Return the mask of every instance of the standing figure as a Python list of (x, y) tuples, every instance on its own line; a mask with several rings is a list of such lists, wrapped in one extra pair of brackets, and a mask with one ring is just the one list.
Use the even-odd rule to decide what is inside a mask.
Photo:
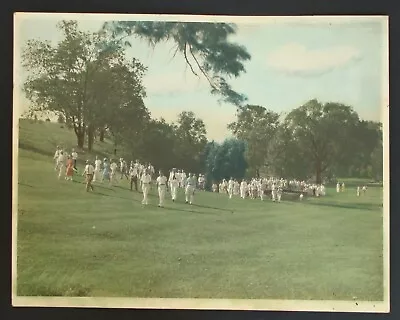
[(103, 164), (103, 171), (101, 183), (102, 182), (105, 180), (109, 181), (111, 184), (110, 177), (110, 165), (107, 159), (105, 158), (104, 157)]
[(114, 182), (117, 182), (117, 170), (118, 166), (114, 160), (111, 160), (110, 169), (111, 170), (110, 177), (110, 185), (113, 185)]
[(143, 194), (143, 198), (142, 203), (143, 205), (147, 205), (148, 203), (148, 194), (150, 189), (151, 177), (151, 176), (147, 169), (144, 169), (143, 175), (142, 175), (141, 179), (141, 183)]
[(58, 145), (53, 158), (55, 161), (55, 171), (58, 171), (59, 169), (59, 161), (58, 161), (61, 150), (62, 151), (60, 147)]
[(175, 202), (177, 195), (178, 188), (179, 186), (179, 182), (175, 172), (173, 171), (172, 175), (169, 180), (170, 187), (171, 193), (172, 201)]
[(167, 178), (161, 171), (159, 171), (159, 175), (156, 181), (158, 189), (159, 199), (159, 207), (163, 207), (164, 206), (164, 202), (166, 190)]
[(66, 171), (66, 175), (65, 179), (68, 180), (73, 181), (74, 167), (74, 162), (72, 157), (70, 156), (68, 156), (67, 159)]
[(101, 181), (101, 166), (102, 162), (96, 155), (95, 163), (94, 161), (95, 167), (94, 173), (93, 182), (97, 181)]
[(186, 181), (186, 188), (185, 193), (186, 199), (185, 203), (193, 204), (194, 194), (196, 182), (193, 178), (192, 174), (190, 172), (189, 175)]
[(76, 149), (72, 149), (72, 153), (71, 154), (73, 162), (73, 167), (76, 172), (77, 170), (77, 161), (78, 155), (76, 151), (74, 150)]
[(357, 189), (357, 197), (361, 196), (360, 195), (360, 186), (358, 186)]
[(131, 164), (130, 171), (129, 169), (130, 183), (130, 190), (133, 191), (133, 183), (135, 186), (135, 191), (138, 191), (138, 167), (134, 165), (136, 164)]
[(84, 171), (82, 175), (86, 175), (86, 192), (90, 191), (88, 190), (94, 191), (94, 189), (92, 183), (94, 173), (94, 169), (95, 169), (91, 163), (87, 159), (86, 164)]
[(273, 182), (271, 188), (272, 201), (276, 202), (274, 201), (276, 201), (277, 193), (275, 182)]
[(62, 150), (59, 152), (58, 161), (58, 166), (59, 170), (58, 179), (61, 179), (65, 173), (66, 165), (66, 158), (63, 151)]
[(231, 177), (229, 181), (228, 182), (228, 194), (230, 199), (232, 198), (234, 189), (234, 181), (232, 177)]
[(338, 194), (340, 191), (340, 183), (338, 182), (336, 186), (336, 190)]
[(246, 197), (247, 188), (247, 184), (245, 180), (242, 180), (240, 186), (240, 195), (242, 199), (245, 199)]

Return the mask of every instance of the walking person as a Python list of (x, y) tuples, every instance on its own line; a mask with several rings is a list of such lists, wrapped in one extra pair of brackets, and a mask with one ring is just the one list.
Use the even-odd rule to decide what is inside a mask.
[(130, 190), (133, 191), (133, 184), (135, 187), (135, 191), (138, 191), (138, 170), (137, 166), (135, 166), (132, 162), (132, 164), (129, 171), (130, 181)]
[(94, 191), (94, 189), (92, 183), (95, 168), (93, 166), (89, 161), (90, 160), (86, 160), (86, 165), (83, 173), (82, 176), (86, 175), (86, 192), (90, 191), (88, 190)]
[(72, 157), (70, 156), (68, 156), (67, 159), (66, 171), (66, 175), (65, 179), (68, 180), (73, 181), (74, 167), (74, 162)]
[(59, 161), (58, 161), (61, 150), (62, 151), (60, 147), (58, 145), (54, 155), (53, 159), (55, 162), (55, 171), (58, 171), (59, 169)]
[(77, 171), (77, 161), (78, 155), (76, 151), (74, 150), (76, 149), (72, 149), (72, 153), (71, 154), (73, 162), (73, 167), (74, 171), (78, 172)]
[(156, 181), (158, 189), (159, 199), (159, 207), (163, 207), (164, 206), (164, 202), (166, 190), (167, 178), (162, 172), (163, 171), (159, 171), (159, 175)]
[(58, 161), (58, 171), (59, 169), (58, 179), (60, 179), (65, 175), (66, 167), (66, 158), (63, 151), (62, 150), (59, 152)]
[(176, 174), (174, 170), (169, 180), (169, 182), (171, 193), (172, 200), (174, 203), (177, 197), (177, 193), (179, 185), (179, 180), (177, 176), (177, 172)]
[(107, 159), (108, 158), (104, 158), (103, 163), (103, 171), (102, 178), (101, 182), (103, 183), (104, 180), (110, 181), (108, 182), (111, 183), (110, 176), (110, 165)]
[(185, 191), (186, 199), (185, 203), (189, 203), (190, 205), (192, 204), (194, 199), (194, 195), (196, 183), (196, 181), (193, 177), (191, 173), (190, 172), (186, 181), (186, 189)]
[(95, 169), (94, 173), (93, 182), (100, 181), (101, 181), (101, 167), (102, 161), (96, 156), (94, 164), (95, 164)]
[(143, 174), (141, 178), (141, 182), (143, 194), (143, 198), (142, 203), (143, 205), (147, 205), (148, 203), (148, 194), (150, 189), (151, 177), (151, 176), (147, 169), (144, 169), (144, 170)]

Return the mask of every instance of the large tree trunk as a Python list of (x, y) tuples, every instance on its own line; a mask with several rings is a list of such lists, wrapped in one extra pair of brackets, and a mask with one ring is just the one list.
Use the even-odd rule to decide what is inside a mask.
[(100, 130), (100, 137), (99, 138), (100, 142), (104, 142), (105, 130), (106, 129), (102, 128)]
[(91, 125), (89, 125), (88, 128), (88, 151), (91, 152), (93, 147), (94, 137), (94, 127)]
[(84, 130), (80, 130), (76, 133), (77, 139), (78, 148), (83, 149), (84, 147), (85, 138), (85, 134)]

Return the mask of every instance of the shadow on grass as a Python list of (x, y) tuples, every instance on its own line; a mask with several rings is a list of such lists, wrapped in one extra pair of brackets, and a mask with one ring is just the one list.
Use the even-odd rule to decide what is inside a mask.
[(40, 149), (28, 144), (22, 143), (24, 142), (19, 141), (19, 148), (22, 149), (36, 153), (46, 156), (53, 157), (54, 153), (50, 152)]
[(217, 210), (230, 212), (233, 210), (227, 209), (214, 207), (203, 205), (196, 204), (192, 204), (192, 206), (204, 208)]
[[(193, 213), (204, 214), (208, 214), (213, 215), (213, 213), (204, 211), (189, 210), (177, 208), (169, 207), (163, 207), (162, 209), (173, 211), (177, 211)], [(103, 196), (114, 198), (117, 198), (125, 200), (132, 201), (139, 203), (141, 203), (141, 200), (132, 198), (128, 198), (117, 196), (107, 194), (99, 192), (94, 191), (93, 194)], [(158, 208), (158, 205), (150, 204), (147, 205), (147, 207)], [(190, 205), (183, 203), (175, 202), (184, 205), (190, 206)], [(191, 204), (191, 206), (194, 206), (201, 207), (203, 206)], [(227, 210), (225, 211), (229, 211), (231, 210)]]
[(347, 204), (334, 203), (324, 202), (318, 202), (320, 203), (314, 202), (316, 203), (307, 203), (308, 205), (317, 206), (328, 207), (332, 207), (350, 209), (367, 210), (374, 211), (378, 209), (383, 209), (383, 204), (365, 204), (361, 203)]

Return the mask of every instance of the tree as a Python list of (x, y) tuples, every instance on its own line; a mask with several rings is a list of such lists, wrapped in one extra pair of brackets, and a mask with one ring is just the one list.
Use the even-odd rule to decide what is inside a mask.
[(156, 120), (151, 119), (145, 126), (141, 138), (137, 140), (136, 149), (132, 152), (134, 157), (143, 161), (152, 163), (157, 168), (163, 170), (166, 172), (176, 165), (176, 160), (174, 152), (174, 147), (176, 143), (176, 135), (174, 126), (170, 124), (166, 123), (164, 119)]
[(350, 163), (356, 152), (354, 146), (358, 143), (353, 134), (357, 127), (359, 122), (358, 114), (349, 106), (337, 103), (329, 103), (323, 104), (314, 99), (308, 102), (302, 106), (291, 111), (287, 116), (285, 120), (287, 126), (292, 133), (293, 138), (303, 151), (302, 155), (304, 159), (313, 165), (315, 175), (316, 183), (320, 184), (322, 181), (322, 176), (325, 171), (339, 163)]
[(173, 125), (175, 129), (176, 141), (174, 151), (176, 157), (177, 165), (186, 170), (195, 173), (199, 173), (202, 169), (202, 164), (203, 154), (207, 141), (206, 135), (207, 133), (204, 121), (196, 117), (192, 111), (184, 111), (179, 114), (177, 123)]
[(288, 179), (305, 179), (311, 175), (313, 171), (313, 169), (305, 154), (307, 150), (302, 149), (293, 136), (291, 130), (287, 126), (285, 121), (278, 126), (274, 136), (270, 142), (268, 153), (269, 163), (269, 173), (279, 177), (284, 177)]
[[(30, 73), (24, 85), (24, 90), (27, 97), (32, 103), (31, 111), (35, 112), (46, 111), (54, 112), (63, 115), (67, 123), (72, 126), (76, 135), (78, 147), (83, 148), (86, 134), (88, 133), (89, 142), (93, 141), (92, 136), (97, 126), (108, 113), (103, 111), (109, 108), (120, 107), (122, 103), (119, 96), (122, 90), (117, 90), (116, 82), (103, 79), (115, 79), (116, 72), (126, 68), (130, 70), (124, 74), (134, 74), (136, 70), (129, 69), (128, 64), (124, 59), (124, 46), (104, 47), (103, 44), (109, 42), (109, 35), (105, 32), (85, 32), (78, 30), (78, 25), (76, 21), (62, 21), (56, 26), (63, 34), (63, 40), (53, 47), (48, 41), (32, 40), (28, 41), (22, 55), (23, 65)], [(136, 78), (131, 79), (131, 90), (137, 94), (139, 101), (143, 95), (141, 85)], [(132, 81), (137, 83), (132, 86)]]
[(246, 106), (238, 108), (237, 117), (237, 121), (229, 124), (227, 129), (231, 130), (235, 137), (246, 142), (246, 159), (249, 166), (259, 177), (259, 170), (266, 165), (270, 165), (270, 161), (268, 160), (270, 144), (274, 136), (279, 125), (279, 114), (275, 112), (268, 110), (264, 107), (256, 105), (246, 105)]
[(242, 94), (240, 94), (233, 90), (227, 82), (225, 78), (237, 77), (245, 71), (243, 63), (251, 58), (245, 47), (239, 45), (228, 41), (228, 37), (236, 33), (236, 26), (232, 24), (221, 23), (177, 22), (126, 21), (114, 21), (106, 23), (102, 29), (111, 34), (114, 40), (108, 43), (108, 46), (126, 44), (130, 44), (125, 40), (131, 36), (136, 36), (147, 41), (154, 48), (158, 43), (168, 41), (175, 43), (175, 51), (173, 55), (175, 57), (178, 51), (181, 53), (192, 72), (195, 76), (203, 75), (210, 85), (212, 95), (213, 94), (219, 95), (223, 101), (239, 106), (248, 99)]
[(206, 176), (209, 183), (212, 181), (219, 181), (223, 179), (229, 179), (232, 177), (236, 179), (242, 179), (244, 176), (246, 171), (247, 165), (245, 157), (245, 143), (237, 139), (226, 139), (221, 145), (213, 142), (208, 146), (208, 152), (206, 162)]

